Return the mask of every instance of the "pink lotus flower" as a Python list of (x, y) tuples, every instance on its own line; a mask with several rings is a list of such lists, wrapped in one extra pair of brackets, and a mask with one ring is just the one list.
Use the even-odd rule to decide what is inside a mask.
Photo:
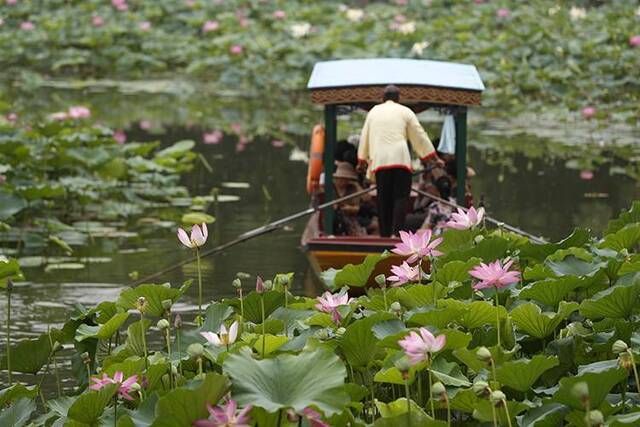
[(242, 54), (243, 50), (243, 47), (240, 45), (234, 45), (230, 47), (230, 53), (236, 55)]
[(332, 294), (327, 290), (323, 295), (317, 298), (318, 302), (315, 306), (315, 308), (322, 312), (328, 313), (332, 313), (338, 309), (338, 307), (343, 306), (349, 305), (354, 300), (349, 297), (347, 293), (342, 291), (336, 294)]
[(1, 16), (0, 19), (0, 26), (4, 25), (4, 20)]
[(1, 174), (0, 175), (0, 185), (4, 184), (6, 181), (6, 176)]
[(273, 140), (271, 143), (272, 146), (276, 148), (281, 148), (285, 146), (285, 142), (281, 140)]
[(409, 0), (395, 0), (395, 2), (396, 4), (401, 6), (403, 5), (407, 5), (408, 1)]
[(250, 23), (251, 22), (247, 19), (245, 18), (241, 18), (240, 17), (239, 22), (240, 27), (245, 28), (249, 27)]
[(139, 24), (139, 29), (144, 32), (146, 32), (150, 30), (152, 26), (151, 22), (147, 21), (144, 21)]
[(519, 281), (520, 279), (520, 271), (509, 271), (509, 269), (513, 263), (513, 259), (502, 265), (499, 259), (494, 262), (489, 264), (482, 263), (470, 271), (469, 274), (480, 281), (473, 285), (474, 290), (479, 290), (493, 287), (498, 288), (503, 288)]
[(580, 172), (580, 178), (583, 180), (589, 180), (593, 179), (594, 175), (594, 174), (592, 171), (588, 170), (584, 170)]
[(420, 272), (418, 267), (412, 267), (405, 261), (399, 266), (392, 266), (391, 271), (394, 275), (390, 276), (386, 279), (391, 282), (395, 282), (391, 286), (395, 287), (400, 286), (406, 283), (416, 281), (418, 280)]
[(640, 35), (635, 35), (630, 37), (628, 42), (631, 47), (636, 47), (640, 46)]
[(145, 131), (151, 129), (152, 125), (151, 121), (147, 120), (141, 120), (140, 119), (139, 124), (140, 129), (145, 130)]
[(178, 228), (177, 234), (179, 239), (181, 243), (187, 247), (192, 248), (199, 248), (205, 244), (208, 236), (208, 231), (206, 223), (203, 222), (200, 226), (196, 224), (192, 226), (190, 238), (184, 229)]
[(204, 133), (203, 136), (203, 140), (205, 144), (216, 144), (220, 143), (223, 137), (223, 133), (219, 130), (215, 130), (213, 131), (208, 133)]
[(273, 12), (273, 17), (276, 19), (285, 19), (286, 17), (286, 12), (283, 10), (277, 10)]
[(90, 378), (95, 383), (88, 386), (92, 390), (99, 390), (105, 386), (111, 384), (118, 384), (118, 395), (123, 398), (127, 400), (135, 400), (129, 394), (132, 390), (132, 385), (138, 381), (138, 375), (133, 375), (123, 381), (124, 375), (122, 371), (116, 371), (112, 379), (105, 374), (104, 373), (102, 379), (95, 377)]
[(482, 222), (485, 212), (484, 208), (482, 207), (477, 210), (473, 207), (470, 207), (466, 213), (462, 208), (458, 208), (458, 212), (451, 215), (452, 219), (448, 222), (446, 224), (447, 227), (459, 230), (466, 230), (478, 225)]
[(27, 31), (31, 31), (35, 29), (35, 25), (32, 22), (28, 21), (22, 21), (20, 25), (21, 30)]
[(265, 292), (266, 290), (264, 283), (264, 282), (261, 276), (257, 276), (256, 283), (256, 289), (255, 289), (258, 294), (261, 294)]
[(444, 335), (434, 336), (428, 329), (421, 327), (419, 330), (419, 334), (413, 331), (412, 331), (404, 338), (398, 342), (399, 346), (403, 349), (411, 364), (414, 365), (426, 360), (430, 359), (432, 354), (442, 350), (446, 343), (446, 336)]
[(92, 25), (95, 27), (100, 27), (104, 25), (104, 20), (101, 16), (95, 15), (92, 18)]
[(6, 0), (6, 5), (13, 5), (17, 4), (17, 0)]
[(123, 144), (127, 141), (127, 137), (125, 132), (122, 130), (115, 130), (113, 133), (113, 137), (115, 141), (119, 144)]
[(195, 427), (250, 427), (251, 418), (247, 414), (252, 410), (252, 405), (249, 405), (236, 414), (237, 410), (237, 402), (231, 399), (226, 404), (214, 406), (212, 406), (207, 402), (207, 409), (209, 413), (208, 419), (195, 420), (192, 424)]
[(69, 116), (67, 112), (57, 112), (50, 115), (49, 114), (49, 119), (56, 121), (68, 120)]
[(205, 33), (211, 32), (215, 31), (219, 29), (219, 22), (214, 20), (208, 20), (203, 24), (202, 31)]
[(503, 19), (507, 18), (510, 14), (510, 13), (509, 9), (505, 8), (499, 8), (496, 13), (496, 16), (501, 19)]
[(235, 123), (231, 123), (230, 127), (233, 133), (240, 134), (242, 131), (242, 126), (240, 123), (234, 122)]
[(408, 256), (407, 262), (412, 263), (416, 261), (421, 260), (426, 256), (431, 256), (435, 257), (443, 255), (443, 253), (434, 249), (443, 241), (442, 237), (435, 239), (430, 242), (432, 235), (432, 230), (419, 230), (415, 233), (411, 232), (400, 231), (400, 235), (402, 242), (397, 244), (396, 245), (392, 252), (402, 256)]
[(128, 9), (128, 5), (126, 2), (126, 0), (112, 0), (112, 5), (119, 11), (127, 11)]
[(235, 150), (237, 153), (245, 151), (246, 147), (246, 144), (238, 143), (237, 143), (235, 147)]
[(588, 119), (592, 117), (596, 114), (596, 109), (593, 107), (586, 107), (582, 109), (581, 112), (582, 117)]
[(238, 327), (239, 325), (237, 321), (234, 321), (228, 331), (223, 323), (220, 328), (219, 334), (211, 332), (201, 332), (200, 334), (211, 344), (218, 346), (228, 346), (232, 344), (236, 341), (238, 333)]
[(187, 7), (191, 8), (195, 6), (195, 1), (193, 0), (185, 0), (185, 3)]
[(303, 409), (302, 413), (309, 423), (311, 427), (330, 427), (330, 425), (322, 421), (322, 414), (309, 407)]
[(12, 112), (5, 115), (6, 118), (9, 122), (14, 123), (18, 120), (18, 116), (16, 113)]
[(69, 108), (68, 113), (69, 118), (73, 119), (77, 119), (88, 118), (91, 116), (91, 112), (89, 108), (82, 106), (73, 106)]

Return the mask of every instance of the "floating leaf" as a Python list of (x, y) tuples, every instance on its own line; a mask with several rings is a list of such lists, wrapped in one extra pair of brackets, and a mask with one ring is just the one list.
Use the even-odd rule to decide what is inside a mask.
[(519, 298), (532, 299), (550, 307), (556, 307), (569, 293), (580, 285), (580, 280), (574, 276), (566, 276), (556, 279), (551, 278), (534, 282), (523, 287), (519, 295)]
[(545, 338), (553, 333), (557, 326), (573, 312), (577, 310), (579, 306), (576, 302), (572, 302), (568, 303), (564, 301), (560, 303), (558, 312), (543, 313), (539, 306), (531, 302), (523, 304), (513, 309), (510, 314), (513, 321), (517, 327), (529, 335), (540, 339)]
[(584, 316), (590, 319), (611, 318), (620, 318), (625, 319), (629, 317), (637, 305), (637, 299), (640, 292), (640, 283), (634, 282), (624, 285), (618, 284), (596, 294), (591, 299), (587, 299), (581, 302), (580, 307), (580, 313)]
[(96, 391), (88, 391), (79, 396), (71, 406), (68, 411), (68, 417), (75, 421), (89, 425), (95, 425), (103, 413), (106, 406), (110, 403), (118, 388), (117, 384), (109, 384)]
[(513, 361), (509, 361), (502, 364), (496, 371), (497, 380), (504, 385), (518, 391), (525, 392), (530, 390), (540, 376), (548, 370), (559, 365), (559, 360), (555, 357), (548, 357), (541, 355), (537, 355), (530, 359), (521, 359)]
[(592, 407), (599, 407), (613, 387), (627, 377), (628, 372), (618, 364), (618, 360), (611, 360), (580, 366), (577, 375), (561, 378), (559, 384), (559, 388), (553, 397), (554, 401), (567, 405), (574, 409), (583, 410), (583, 406), (578, 397), (571, 390), (576, 383), (583, 382), (587, 383), (590, 399), (590, 403)]
[(212, 216), (201, 212), (190, 212), (182, 215), (181, 222), (184, 224), (190, 224), (192, 225), (205, 223), (209, 224), (213, 223), (216, 219)]
[(146, 315), (159, 317), (163, 315), (164, 309), (162, 305), (162, 301), (171, 299), (174, 303), (190, 286), (193, 281), (187, 281), (179, 288), (172, 288), (168, 284), (164, 285), (150, 284), (143, 284), (133, 288), (127, 289), (121, 292), (116, 304), (126, 310), (136, 309), (137, 302), (140, 297), (145, 297), (146, 301)]
[(0, 426), (22, 427), (27, 423), (36, 409), (36, 405), (33, 400), (26, 398), (20, 398), (11, 406), (0, 411)]
[(129, 314), (125, 312), (126, 313), (120, 313), (115, 315), (105, 323), (101, 325), (93, 326), (82, 324), (77, 328), (75, 338), (78, 342), (88, 338), (94, 338), (106, 340), (112, 337), (128, 318)]
[(469, 381), (462, 373), (458, 364), (452, 362), (448, 362), (442, 357), (436, 357), (429, 368), (433, 375), (440, 381), (446, 385), (457, 387), (467, 387), (471, 385)]

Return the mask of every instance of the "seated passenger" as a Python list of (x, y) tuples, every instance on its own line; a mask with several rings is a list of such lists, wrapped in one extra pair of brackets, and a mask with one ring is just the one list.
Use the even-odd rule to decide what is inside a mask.
[[(334, 223), (334, 235), (340, 235), (361, 236), (377, 232), (377, 222), (375, 215), (374, 205), (370, 194), (365, 194), (348, 200), (335, 206), (336, 213)], [(358, 176), (350, 162), (337, 162), (337, 169), (333, 176), (334, 184), (336, 191), (336, 198), (340, 198), (357, 192), (363, 189), (358, 180)]]

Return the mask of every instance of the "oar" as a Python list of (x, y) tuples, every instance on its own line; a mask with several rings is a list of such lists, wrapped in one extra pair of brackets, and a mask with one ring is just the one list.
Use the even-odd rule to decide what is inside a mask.
[[(485, 221), (489, 222), (497, 226), (526, 237), (537, 243), (543, 244), (548, 242), (540, 237), (533, 235), (522, 230), (518, 228), (505, 223), (489, 216), (485, 215)], [(461, 209), (466, 212), (468, 209), (460, 206), (457, 204), (426, 192), (412, 187), (412, 191), (413, 191), (421, 195), (451, 207)]]
[[(377, 186), (373, 186), (313, 207), (311, 207), (295, 214), (280, 219), (260, 227), (251, 230), (240, 235), (233, 240), (208, 250), (204, 251), (200, 254), (201, 258), (215, 254), (243, 242), (268, 233), (281, 227), (287, 223), (310, 215), (321, 210), (373, 191)], [(196, 261), (195, 257), (187, 259), (173, 265), (141, 279), (135, 281), (134, 285), (150, 281), (171, 271), (185, 265)]]

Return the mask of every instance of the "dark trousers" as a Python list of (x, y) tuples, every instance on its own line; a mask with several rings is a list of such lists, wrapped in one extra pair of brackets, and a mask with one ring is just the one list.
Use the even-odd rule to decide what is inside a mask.
[(379, 170), (376, 175), (378, 210), (380, 233), (381, 237), (388, 237), (404, 229), (411, 186), (411, 174), (408, 170), (400, 168), (387, 169)]

